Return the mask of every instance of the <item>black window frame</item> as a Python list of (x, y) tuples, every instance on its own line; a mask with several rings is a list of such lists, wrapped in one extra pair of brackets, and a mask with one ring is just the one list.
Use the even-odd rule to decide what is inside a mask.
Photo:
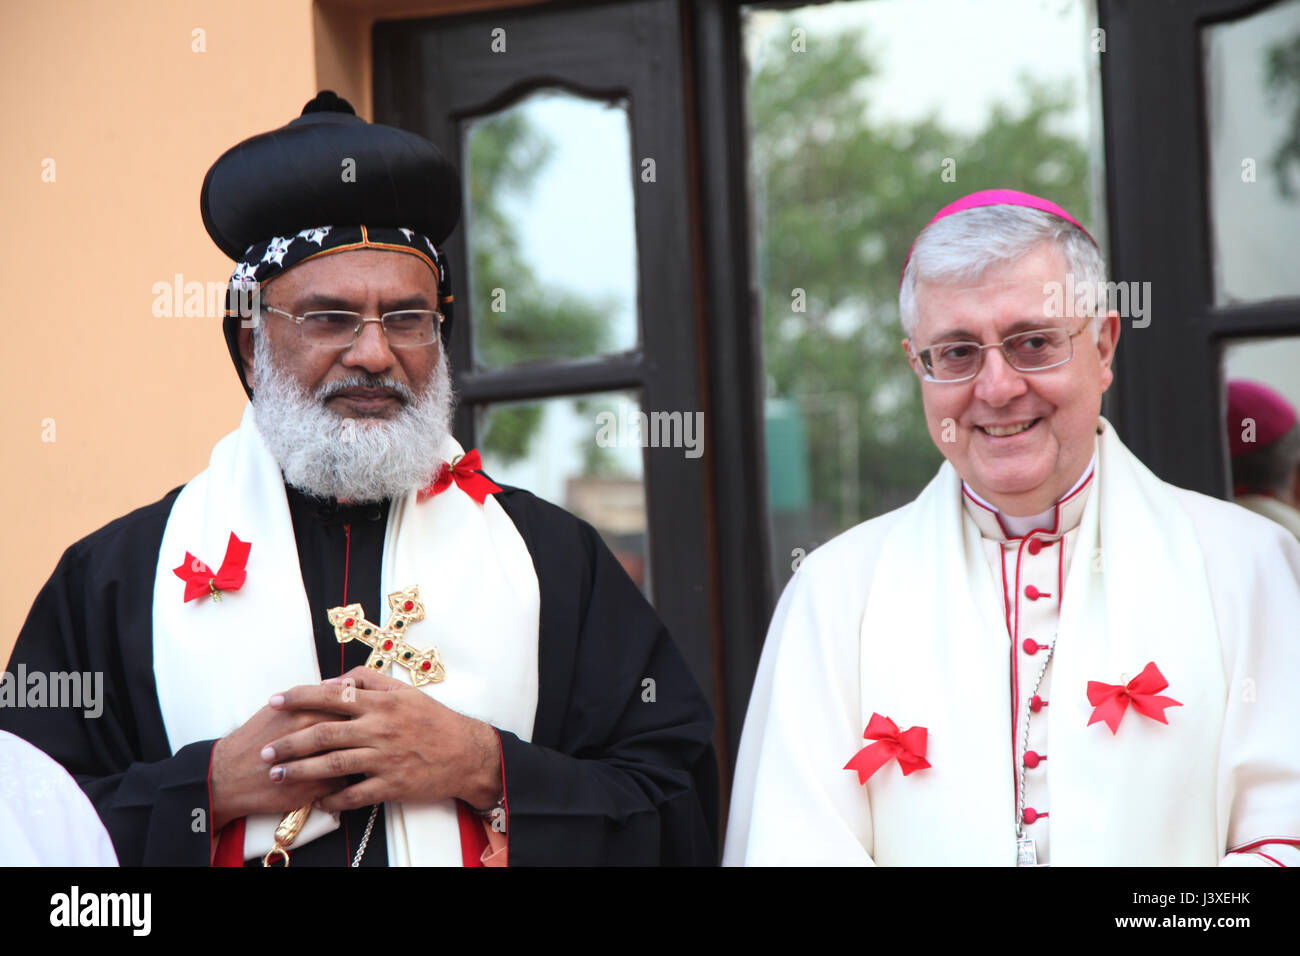
[(1278, 299), (1246, 304), (1215, 305), (1208, 126), (1208, 95), (1204, 65), (1203, 29), (1213, 25), (1243, 19), (1275, 5), (1278, 0), (1181, 0), (1177, 3), (1097, 0), (1108, 47), (1102, 57), (1102, 87), (1112, 279), (1151, 282), (1150, 326), (1124, 329), (1116, 362), (1116, 376), (1105, 409), (1126, 443), (1161, 479), (1219, 498), (1229, 498), (1230, 486), (1221, 365), (1223, 349), (1229, 344), (1261, 338), (1300, 335), (1300, 299)]

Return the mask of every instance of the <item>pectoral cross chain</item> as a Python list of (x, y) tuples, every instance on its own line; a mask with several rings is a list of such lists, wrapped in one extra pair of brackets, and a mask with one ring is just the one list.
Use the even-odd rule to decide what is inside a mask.
[(383, 628), (365, 619), (362, 604), (353, 604), (328, 610), (328, 617), (335, 630), (338, 641), (343, 644), (355, 639), (373, 648), (365, 667), (384, 673), (394, 663), (407, 669), (415, 686), (444, 681), (446, 674), (437, 647), (422, 650), (407, 643), (404, 637), (410, 625), (424, 619), (425, 609), (419, 597), (418, 586), (412, 586), (387, 595), (391, 614)]
[[(362, 604), (355, 604), (329, 609), (327, 614), (340, 644), (358, 640), (373, 648), (365, 666), (382, 674), (395, 662), (407, 669), (415, 686), (444, 681), (446, 674), (436, 646), (421, 650), (407, 643), (403, 638), (410, 625), (424, 619), (425, 609), (419, 597), (418, 586), (412, 586), (387, 595), (391, 614), (387, 623), (383, 628), (365, 619)], [(285, 866), (289, 865), (289, 848), (301, 831), (312, 809), (312, 803), (285, 814), (274, 835), (274, 846), (263, 858), (263, 865), (270, 867), (273, 859), (280, 858)], [(352, 864), (357, 865), (375, 819), (373, 810), (362, 846)]]

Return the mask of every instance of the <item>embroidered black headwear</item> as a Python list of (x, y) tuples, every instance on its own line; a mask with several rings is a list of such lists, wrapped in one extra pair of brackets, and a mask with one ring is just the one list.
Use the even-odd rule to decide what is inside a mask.
[(219, 248), (237, 262), (228, 297), (223, 332), (244, 388), (250, 394), (238, 352), (238, 332), (248, 299), (239, 293), (262, 285), (294, 265), (319, 256), (363, 247), (413, 253), (425, 261), (437, 277), (444, 347), (452, 325), (452, 298), (446, 260), (437, 248), (457, 225), (461, 207), (460, 176), (432, 143), (411, 132), (362, 120), (344, 98), (323, 90), (286, 126), (248, 138), (224, 153), (206, 173), (201, 192), (201, 213), (206, 230)]

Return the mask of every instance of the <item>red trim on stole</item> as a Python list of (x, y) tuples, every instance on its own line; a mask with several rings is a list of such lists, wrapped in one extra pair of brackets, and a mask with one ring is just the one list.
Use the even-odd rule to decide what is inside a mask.
[[(241, 817), (230, 822), (218, 833), (211, 833), (210, 865), (214, 867), (242, 866), (245, 825), (245, 818)], [(206, 783), (208, 799), (209, 828), (212, 822), (212, 802), (211, 789), (212, 757), (211, 752)]]
[(343, 604), (347, 604), (348, 585), (350, 565), (350, 522), (343, 525), (345, 532), (345, 563), (343, 589)]
[(1282, 837), (1275, 837), (1258, 840), (1229, 850), (1230, 853), (1236, 853), (1249, 851), (1261, 846), (1263, 846), (1273, 843), (1300, 847), (1300, 840)]
[(1021, 560), (1025, 542), (1023, 539), (1017, 548), (1015, 578), (1014, 605), (1011, 594), (1006, 595), (1014, 618), (1014, 625), (1011, 635), (1012, 672), (1013, 688), (1012, 756), (1013, 792), (1013, 818), (1019, 809), (1019, 777), (1017, 769), (1018, 763), (1018, 726), (1020, 713), (1019, 678), (1019, 668), (1018, 664), (1020, 651), (1019, 631), (1021, 590), (1020, 583)]
[(1064, 536), (1061, 536), (1056, 543), (1058, 547), (1058, 589), (1057, 593), (1058, 603), (1058, 608), (1057, 615), (1059, 624), (1059, 619), (1063, 610), (1064, 578), (1063, 562), (1065, 546)]
[[(1015, 605), (1007, 588), (1006, 555), (1000, 541), (998, 547), (1002, 578), (1007, 630), (1012, 639), (1011, 654), (1013, 689), (1012, 754), (1013, 792), (1018, 793), (1017, 746), (1020, 707), (1019, 688), (1019, 634), (1020, 568), (1023, 550), (1034, 535), (1040, 533), (1054, 537), (1059, 536), (1061, 506), (1082, 492), (1091, 482), (1096, 472), (1093, 468), (1076, 490), (1053, 505), (1053, 525), (1052, 529), (1036, 528), (1019, 537), (1010, 535), (997, 510), (988, 507), (974, 497), (963, 483), (962, 492), (972, 503), (993, 515), (1008, 542), (1019, 540), (1017, 548), (1015, 582)], [(1063, 572), (1064, 536), (1060, 535), (1055, 543), (1058, 547), (1058, 616), (1063, 595)]]
[(212, 863), (213, 867), (242, 867), (244, 864), (245, 818), (241, 817), (230, 822), (221, 832), (218, 837), (218, 843)]
[(462, 801), (457, 800), (457, 808), (462, 854), (462, 865), (466, 867), (482, 867), (482, 857), (489, 844), (486, 832), (480, 817)]
[(1011, 637), (1013, 630), (1011, 614), (1010, 598), (1006, 581), (1006, 566), (1005, 553), (1003, 552), (1001, 543), (999, 543), (999, 553), (1002, 583), (1004, 594), (1004, 602), (1005, 622), (1008, 635)]
[(1278, 866), (1283, 868), (1287, 868), (1286, 865), (1273, 857), (1261, 851), (1255, 850), (1253, 851), (1248, 851), (1253, 854), (1261, 856)]
[[(486, 833), (478, 816), (463, 802), (457, 800), (457, 806), (463, 865), (467, 867), (482, 867), (482, 855), (489, 845)], [(245, 818), (241, 817), (228, 824), (218, 836), (218, 843), (212, 865), (241, 867), (244, 863)]]
[(993, 515), (999, 526), (1004, 536), (1008, 541), (1014, 540), (1001, 520), (1000, 513), (996, 510), (987, 506), (975, 498), (968, 490), (963, 480), (962, 491), (964, 496), (968, 498), (972, 503)]
[(1089, 485), (1095, 473), (1095, 469), (1089, 471), (1089, 474), (1076, 490), (1059, 501), (1057, 505), (1064, 504), (1080, 493)]

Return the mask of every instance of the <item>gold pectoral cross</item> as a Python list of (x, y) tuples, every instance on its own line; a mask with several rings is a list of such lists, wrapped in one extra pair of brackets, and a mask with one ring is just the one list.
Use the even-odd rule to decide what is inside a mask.
[[(391, 614), (383, 628), (365, 619), (362, 604), (353, 604), (328, 610), (327, 614), (341, 645), (355, 639), (371, 647), (372, 651), (365, 666), (383, 674), (394, 662), (408, 669), (414, 686), (442, 682), (446, 675), (437, 647), (421, 650), (407, 643), (404, 638), (409, 626), (425, 618), (425, 609), (419, 597), (418, 586), (412, 586), (387, 595)], [(275, 832), (273, 848), (264, 856), (263, 865), (270, 866), (273, 859), (279, 857), (285, 865), (289, 864), (288, 848), (296, 839), (313, 807), (309, 804), (285, 815)]]
[(382, 673), (394, 663), (407, 668), (416, 687), (445, 680), (445, 670), (436, 647), (420, 650), (407, 643), (404, 638), (410, 625), (425, 618), (425, 609), (419, 597), (418, 586), (412, 586), (387, 595), (391, 614), (383, 628), (365, 619), (362, 604), (353, 604), (328, 610), (328, 615), (340, 644), (358, 640), (373, 648), (365, 666)]

